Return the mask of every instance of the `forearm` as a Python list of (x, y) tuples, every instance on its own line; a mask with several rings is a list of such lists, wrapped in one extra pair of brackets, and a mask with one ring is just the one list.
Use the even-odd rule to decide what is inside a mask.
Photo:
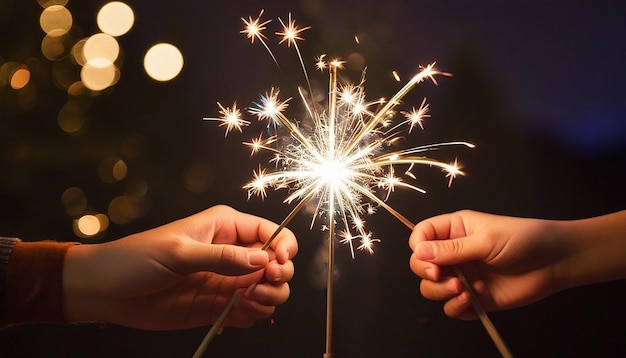
[(567, 245), (572, 254), (560, 265), (565, 287), (571, 287), (626, 278), (626, 210), (593, 218), (565, 222), (561, 223), (561, 238)]

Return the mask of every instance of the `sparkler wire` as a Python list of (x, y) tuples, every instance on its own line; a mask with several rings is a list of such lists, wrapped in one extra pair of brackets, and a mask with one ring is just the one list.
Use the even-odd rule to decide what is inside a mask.
[[(332, 323), (333, 319), (333, 308), (334, 286), (334, 240), (335, 230), (334, 209), (329, 214), (329, 227), (328, 250), (327, 281), (327, 287), (326, 328), (326, 350), (323, 358), (332, 358), (332, 337), (333, 327)], [(329, 198), (334, 199), (332, 191)]]
[[(223, 310), (205, 336), (192, 357), (195, 358), (200, 358), (203, 356), (214, 337), (223, 330), (223, 324), (226, 318), (233, 307), (237, 296), (233, 295)], [(308, 195), (303, 198), (281, 223), (261, 248), (263, 250), (267, 250), (270, 246), (272, 242), (277, 236), (286, 226), (314, 195), (316, 191), (311, 191)], [(258, 284), (264, 282), (264, 279), (258, 282), (253, 284), (246, 289), (246, 294), (251, 293)]]
[(466, 277), (457, 266), (451, 266), (455, 274), (459, 279), (463, 285), (469, 292), (471, 303), (474, 309), (482, 323), (486, 331), (487, 331), (503, 358), (513, 358), (513, 356), (485, 311)]
[[(503, 358), (512, 358), (513, 356), (485, 311), (475, 293), (469, 282), (461, 270), (457, 266), (452, 266), (454, 272), (470, 295), (471, 303), (485, 329), (496, 346)], [(412, 231), (415, 226), (411, 221), (387, 204), (366, 190), (360, 192), (380, 205), (408, 228)], [(359, 190), (358, 186), (354, 187)]]

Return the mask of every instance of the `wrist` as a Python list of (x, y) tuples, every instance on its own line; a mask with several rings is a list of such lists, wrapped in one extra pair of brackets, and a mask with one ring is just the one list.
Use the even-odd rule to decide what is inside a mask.
[(626, 211), (590, 218), (571, 221), (563, 223), (563, 232), (569, 248), (569, 256), (566, 261), (567, 267), (566, 271), (569, 287), (573, 287), (608, 281), (626, 278), (626, 241), (623, 236), (626, 231)]
[(92, 271), (92, 268), (96, 258), (95, 253), (97, 250), (97, 245), (81, 245), (79, 246), (71, 247), (67, 252), (65, 257), (63, 271), (63, 307), (64, 317), (66, 322), (86, 322), (103, 321), (99, 316), (100, 310), (97, 309), (98, 299), (94, 289), (94, 282), (97, 278)]
[(550, 220), (552, 230), (548, 233), (548, 237), (552, 239), (550, 243), (551, 249), (557, 252), (555, 261), (551, 268), (554, 279), (554, 292), (560, 291), (581, 285), (580, 279), (577, 266), (579, 262), (582, 249), (581, 249), (578, 236), (575, 230), (572, 229), (572, 221)]

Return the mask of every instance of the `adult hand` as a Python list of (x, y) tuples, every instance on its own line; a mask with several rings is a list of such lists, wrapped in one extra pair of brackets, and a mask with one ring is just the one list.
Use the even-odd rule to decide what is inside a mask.
[[(278, 227), (276, 223), (220, 205), (183, 219), (108, 243), (72, 246), (66, 254), (63, 273), (64, 311), (67, 322), (103, 321), (141, 329), (163, 330), (188, 328), (213, 324), (233, 295), (237, 295), (237, 301), (225, 322), (225, 326), (248, 327), (257, 320), (268, 317), (274, 312), (275, 306), (285, 302), (289, 295), (288, 282), (294, 274), (292, 259), (298, 251), (297, 242), (292, 232), (286, 228), (281, 231), (266, 251), (259, 249)], [(246, 292), (246, 288), (262, 280), (253, 290)]]

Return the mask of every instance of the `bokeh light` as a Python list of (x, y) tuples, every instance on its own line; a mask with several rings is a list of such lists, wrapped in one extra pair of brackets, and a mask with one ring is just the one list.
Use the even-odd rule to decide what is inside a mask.
[(52, 66), (51, 76), (53, 81), (57, 87), (64, 90), (68, 89), (71, 85), (79, 79), (79, 71), (69, 58), (67, 57), (62, 59), (55, 61)]
[(351, 70), (358, 71), (362, 71), (366, 68), (365, 57), (361, 54), (356, 52), (351, 54), (347, 57), (347, 66), (345, 66)]
[(10, 62), (5, 62), (0, 65), (0, 88), (6, 86), (9, 82), (10, 78), (12, 74), (19, 66), (17, 63), (9, 61)]
[(67, 92), (70, 96), (74, 96), (76, 97), (81, 96), (87, 94), (88, 90), (82, 81), (77, 81), (73, 83), (67, 88)]
[(100, 232), (101, 228), (100, 220), (94, 215), (84, 215), (78, 219), (76, 224), (78, 232), (83, 235), (88, 237), (93, 236)]
[(6, 85), (10, 83), (11, 77), (12, 77), (14, 73), (20, 66), (18, 63), (11, 61), (3, 63), (0, 67), (0, 87), (4, 87)]
[(65, 132), (69, 134), (79, 134), (84, 127), (86, 122), (84, 112), (79, 102), (75, 101), (68, 101), (61, 109), (58, 114), (57, 119), (59, 127)]
[(30, 78), (30, 71), (26, 65), (22, 65), (12, 74), (10, 81), (10, 86), (16, 90), (24, 88), (29, 82)]
[(90, 36), (82, 46), (84, 60), (79, 57), (75, 57), (77, 62), (86, 61), (81, 71), (81, 79), (86, 87), (94, 91), (101, 91), (115, 84), (119, 78), (119, 70), (115, 64), (120, 52), (120, 48), (117, 40), (110, 35), (103, 33), (100, 33)]
[(98, 220), (100, 224), (100, 232), (102, 232), (104, 231), (108, 228), (109, 224), (109, 219), (107, 215), (103, 214), (100, 213), (95, 215)]
[(106, 59), (102, 58), (99, 58), (88, 61), (81, 71), (81, 78), (85, 86), (89, 89), (95, 91), (101, 91), (115, 84), (118, 77), (117, 68), (113, 63)]
[(94, 214), (85, 214), (81, 216), (73, 221), (73, 231), (76, 236), (80, 238), (87, 238), (95, 236), (104, 231), (108, 228), (109, 224), (109, 219), (107, 215), (100, 213)]
[(74, 60), (78, 65), (83, 66), (87, 63), (87, 60), (84, 53), (84, 48), (87, 41), (87, 39), (81, 39), (74, 44), (71, 50), (71, 55)]
[(117, 1), (113, 1), (104, 5), (97, 14), (97, 24), (101, 31), (112, 36), (120, 36), (125, 34), (132, 28), (134, 21), (134, 14), (132, 9), (125, 3)]
[(86, 62), (100, 58), (105, 59), (112, 63), (117, 60), (120, 50), (119, 44), (115, 38), (110, 35), (103, 33), (98, 33), (89, 37), (83, 47), (83, 54)]
[(101, 161), (98, 167), (98, 173), (101, 180), (106, 183), (113, 183), (118, 182), (122, 180), (126, 177), (127, 173), (127, 166), (125, 162), (121, 159), (115, 156), (111, 156), (106, 158)]
[(165, 43), (160, 43), (151, 47), (147, 52), (144, 58), (144, 68), (147, 74), (152, 78), (158, 81), (168, 81), (178, 76), (183, 66), (183, 57), (178, 48), (171, 44)]
[(144, 207), (147, 205), (146, 198), (149, 192), (150, 187), (149, 183), (144, 180), (138, 179), (134, 179), (136, 180), (129, 181), (126, 186), (126, 193), (136, 198), (141, 201)]
[(61, 33), (67, 33), (72, 26), (73, 20), (72, 15), (68, 9), (61, 5), (53, 5), (44, 9), (40, 17), (40, 25), (42, 29), (45, 33), (49, 34), (54, 31)]
[(64, 207), (66, 212), (68, 216), (76, 217), (83, 213), (87, 206), (87, 198), (83, 190), (77, 187), (70, 187), (63, 192), (61, 198), (61, 202)]
[(144, 206), (142, 201), (140, 198), (130, 195), (122, 195), (116, 197), (109, 203), (108, 210), (108, 215), (111, 221), (119, 225), (126, 224), (143, 215), (144, 211)]
[[(0, 54), (0, 88), (10, 101), (5, 103), (13, 110), (28, 110), (41, 103), (51, 84), (65, 92), (67, 97), (55, 107), (51, 117), (54, 122), (54, 110), (58, 127), (65, 135), (78, 136), (86, 134), (91, 123), (88, 116), (89, 110), (98, 96), (114, 92), (106, 90), (116, 85), (121, 77), (124, 54), (119, 38), (129, 32), (135, 25), (135, 11), (123, 1), (103, 1), (95, 7), (87, 7), (98, 12), (91, 15), (91, 24), (85, 24), (84, 17), (67, 6), (69, 0), (36, 0), (41, 9), (36, 9), (33, 32), (39, 35), (41, 52), (37, 55), (22, 54), (16, 49)], [(68, 187), (61, 196), (61, 202), (66, 213), (71, 219), (74, 234), (80, 238), (92, 237), (106, 230), (110, 223), (124, 224), (146, 214), (149, 210), (148, 195), (150, 184), (137, 175), (129, 178), (127, 160), (134, 160), (146, 154), (148, 143), (143, 133), (125, 133), (119, 149), (121, 157), (111, 156), (91, 163), (96, 169), (101, 182), (108, 184), (123, 183), (123, 193), (111, 194), (106, 214), (102, 214), (89, 203), (84, 188)], [(158, 44), (146, 55), (147, 69), (151, 78), (161, 81), (171, 80), (181, 72), (183, 65), (183, 55), (174, 45)], [(213, 178), (205, 164), (195, 164), (188, 167), (183, 179), (188, 190), (199, 192), (206, 190)], [(82, 29), (92, 29), (90, 34)], [(5, 56), (15, 56), (18, 61)], [(102, 198), (94, 198), (96, 203)], [(37, 50), (37, 42), (33, 50)]]
[(66, 31), (57, 29), (58, 30), (53, 30), (46, 34), (42, 41), (41, 46), (41, 50), (43, 55), (49, 60), (56, 60), (61, 58), (65, 56), (70, 51), (72, 46), (70, 34)]
[(183, 174), (183, 183), (186, 189), (192, 192), (197, 193), (205, 192), (209, 188), (213, 182), (213, 176), (210, 169), (206, 164), (202, 163), (193, 163), (186, 168)]
[(64, 6), (68, 3), (68, 0), (38, 0), (39, 5), (43, 8), (47, 8), (51, 6), (57, 5)]

